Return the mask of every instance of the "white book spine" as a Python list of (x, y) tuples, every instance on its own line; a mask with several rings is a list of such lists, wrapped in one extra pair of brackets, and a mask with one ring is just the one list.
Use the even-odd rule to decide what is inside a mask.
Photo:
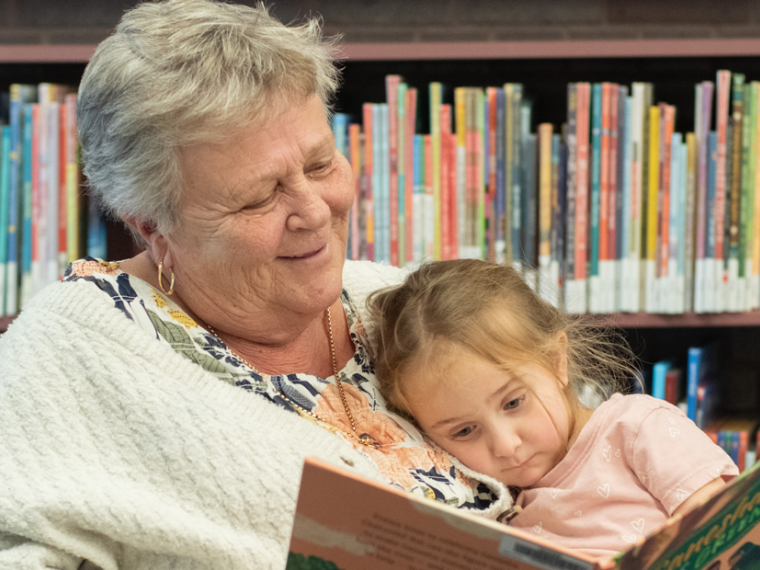
[(659, 311), (659, 307), (658, 284), (656, 276), (656, 261), (647, 259), (645, 262), (646, 274), (645, 288), (646, 292), (646, 312), (651, 313), (655, 313)]
[(588, 303), (588, 312), (597, 314), (605, 312), (602, 290), (603, 284), (601, 275), (591, 276), (587, 279), (589, 288)]
[(565, 285), (565, 300), (566, 312), (570, 314), (583, 314), (586, 310), (586, 280), (568, 280)]

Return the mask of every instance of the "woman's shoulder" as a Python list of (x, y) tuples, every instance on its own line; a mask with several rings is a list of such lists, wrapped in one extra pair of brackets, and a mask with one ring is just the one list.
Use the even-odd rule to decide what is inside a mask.
[(354, 296), (362, 290), (367, 290), (367, 294), (379, 288), (400, 284), (408, 273), (408, 270), (380, 263), (368, 261), (360, 261), (346, 260), (343, 271), (343, 279), (344, 287), (351, 293), (351, 289), (358, 290), (353, 292)]

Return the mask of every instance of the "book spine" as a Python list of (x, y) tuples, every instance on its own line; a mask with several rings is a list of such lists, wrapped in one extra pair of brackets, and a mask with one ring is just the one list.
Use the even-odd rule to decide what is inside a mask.
[(602, 244), (600, 243), (601, 233), (600, 229), (601, 217), (601, 192), (603, 119), (603, 84), (594, 84), (592, 94), (591, 125), (591, 208), (589, 228), (590, 249), (589, 262), (589, 311), (593, 313), (601, 312), (600, 305), (601, 296), (599, 278), (599, 265)]
[(452, 162), (449, 152), (449, 137), (451, 133), (451, 106), (443, 103), (440, 107), (440, 141), (441, 145), (440, 160), (440, 214), (441, 218), (439, 224), (440, 231), (441, 259), (453, 259), (453, 240), (450, 232), (452, 213), (450, 209), (451, 205), (450, 171)]
[(493, 166), (495, 173), (495, 259), (497, 263), (512, 263), (513, 254), (511, 247), (510, 232), (507, 203), (511, 193), (511, 164), (512, 160), (511, 147), (512, 110), (511, 103), (511, 92), (507, 94), (507, 85), (502, 88), (489, 88), (489, 94), (493, 92), (495, 111), (494, 147), (493, 153), (494, 157)]
[(751, 256), (748, 250), (747, 256), (751, 258), (752, 275), (750, 289), (751, 306), (755, 308), (760, 306), (760, 139), (760, 114), (758, 110), (760, 106), (760, 83), (752, 81), (751, 102), (753, 111), (750, 120), (754, 133), (753, 137), (757, 151), (754, 157), (755, 169), (755, 183), (753, 187), (752, 201), (745, 205), (751, 213), (748, 217), (746, 232), (747, 239), (752, 241)]
[(708, 134), (707, 148), (708, 152), (707, 164), (706, 228), (705, 261), (706, 265), (705, 276), (705, 311), (714, 312), (716, 304), (715, 283), (716, 272), (715, 267), (716, 231), (716, 214), (715, 201), (717, 170), (717, 134), (714, 130)]
[[(575, 251), (576, 181), (577, 159), (577, 85), (569, 82), (567, 92), (568, 107), (567, 112), (567, 154), (566, 183), (567, 187), (566, 202), (566, 227), (564, 279), (567, 288), (571, 287), (570, 283), (575, 280)], [(571, 300), (566, 308), (570, 312)], [(567, 297), (572, 293), (567, 290)]]
[(700, 374), (700, 368), (703, 352), (701, 348), (689, 348), (687, 358), (687, 417), (696, 422), (697, 388), (699, 384)]
[(723, 261), (723, 253), (726, 189), (726, 151), (731, 79), (731, 72), (722, 70), (717, 72), (716, 122), (717, 132), (717, 143), (715, 201), (715, 299), (714, 311), (723, 311), (726, 304), (726, 292), (723, 285), (727, 278)]
[(407, 99), (406, 94), (407, 84), (399, 80), (396, 90), (397, 108), (397, 187), (396, 192), (397, 214), (397, 234), (398, 266), (403, 268), (406, 264), (407, 247), (406, 243), (407, 231), (406, 227), (408, 218), (407, 214), (406, 183), (408, 154), (406, 150), (407, 139), (406, 126), (406, 119)]
[(417, 155), (414, 148), (415, 142), (417, 111), (417, 88), (406, 88), (406, 116), (405, 135), (406, 139), (405, 148), (406, 156), (405, 199), (405, 212), (407, 220), (406, 231), (406, 262), (416, 260), (414, 238), (416, 230), (410, 220), (415, 220), (414, 201), (415, 190), (417, 185), (413, 173), (415, 166), (415, 159)]
[(539, 268), (538, 282), (540, 295), (548, 301), (550, 279), (551, 247), (551, 206), (552, 184), (552, 136), (553, 126), (549, 123), (543, 123), (538, 126), (539, 178), (538, 208), (539, 214), (539, 250), (538, 254)]
[(684, 255), (685, 259), (684, 272), (685, 276), (684, 285), (685, 296), (684, 311), (694, 311), (695, 265), (696, 224), (697, 178), (697, 149), (695, 133), (687, 133), (686, 138), (687, 156), (686, 177), (686, 197), (684, 243)]
[(627, 174), (630, 164), (630, 157), (627, 157), (629, 120), (628, 90), (627, 86), (618, 86), (617, 137), (616, 168), (615, 181), (615, 208), (614, 212), (615, 226), (615, 252), (614, 271), (612, 291), (612, 311), (619, 312), (622, 308), (622, 276), (624, 260), (627, 256), (626, 250), (627, 240), (626, 234), (629, 229), (629, 220), (625, 217), (626, 201), (630, 193), (630, 178)]
[(619, 85), (609, 84), (608, 93), (609, 105), (607, 158), (606, 209), (606, 252), (602, 269), (603, 275), (602, 279), (604, 296), (603, 303), (603, 312), (614, 313), (614, 268), (616, 248), (616, 199), (617, 185), (618, 107)]
[(441, 180), (440, 176), (441, 170), (441, 140), (440, 117), (443, 94), (442, 84), (438, 82), (431, 82), (429, 85), (429, 107), (432, 162), (431, 179), (434, 204), (434, 236), (433, 259), (437, 260), (441, 260), (441, 240), (440, 242), (441, 230), (440, 226), (441, 220)]
[(499, 229), (497, 227), (497, 195), (498, 191), (497, 184), (497, 118), (498, 114), (496, 88), (487, 88), (485, 102), (485, 141), (486, 201), (485, 209), (486, 219), (486, 260), (492, 263), (496, 261), (497, 242)]
[(24, 109), (22, 153), (23, 158), (21, 168), (23, 202), (21, 219), (22, 237), (21, 258), (19, 262), (21, 266), (21, 284), (20, 307), (24, 307), (34, 294), (34, 284), (32, 260), (33, 256), (35, 226), (33, 217), (34, 213), (33, 194), (33, 166), (34, 104), (25, 104)]
[(8, 125), (2, 127), (0, 142), (0, 316), (5, 315), (5, 310), (7, 258), (7, 245), (9, 209), (10, 173), (11, 135), (11, 129)]
[(399, 129), (398, 114), (399, 110), (398, 89), (402, 78), (398, 75), (389, 75), (385, 77), (386, 89), (387, 120), (388, 128), (387, 144), (388, 148), (388, 175), (387, 179), (388, 191), (388, 206), (387, 210), (389, 233), (388, 239), (389, 243), (389, 256), (390, 265), (400, 266), (399, 243), (399, 205), (398, 197), (399, 183), (398, 174), (399, 158), (398, 154), (399, 146)]
[(436, 225), (436, 203), (433, 185), (435, 175), (434, 171), (433, 150), (433, 139), (432, 135), (424, 135), (424, 166), (425, 190), (423, 206), (423, 242), (424, 246), (423, 255), (423, 260), (430, 260), (437, 259), (435, 256), (435, 250), (436, 244), (441, 245), (437, 238)]
[[(730, 185), (727, 184), (727, 203), (730, 204), (728, 225), (729, 255), (729, 281), (745, 279), (747, 275), (745, 266), (746, 254), (746, 247), (742, 247), (744, 236), (743, 232), (741, 203), (743, 190), (742, 175), (742, 155), (744, 116), (744, 76), (740, 74), (733, 74), (733, 86), (732, 97), (733, 111), (728, 123), (732, 126), (731, 136), (727, 143), (731, 145), (731, 152), (727, 154), (727, 174), (730, 174)], [(736, 291), (729, 291), (728, 300), (736, 306)], [(734, 263), (736, 274), (732, 276)]]
[(414, 229), (413, 238), (413, 261), (415, 265), (419, 265), (424, 259), (424, 223), (425, 217), (424, 213), (425, 201), (425, 143), (423, 135), (415, 135), (413, 141), (415, 155), (413, 172), (414, 180), (413, 215), (413, 225)]
[(649, 142), (648, 179), (646, 257), (646, 312), (657, 312), (656, 279), (656, 268), (657, 250), (659, 195), (660, 179), (659, 175), (660, 135), (660, 112), (658, 107), (652, 105), (649, 109)]
[(523, 140), (523, 148), (522, 152), (523, 162), (523, 179), (522, 183), (525, 190), (525, 204), (523, 224), (524, 231), (525, 271), (526, 282), (535, 292), (537, 288), (535, 270), (537, 265), (536, 260), (537, 214), (538, 210), (537, 201), (538, 190), (537, 185), (537, 174), (538, 170), (537, 157), (537, 138), (535, 134), (527, 134)]
[(589, 254), (588, 242), (589, 178), (590, 110), (591, 98), (591, 85), (587, 83), (577, 83), (576, 88), (577, 93), (576, 142), (576, 180), (575, 203), (576, 216), (575, 221), (575, 279), (572, 285), (572, 291), (567, 291), (568, 307), (571, 313), (584, 313), (587, 309), (587, 265)]
[(458, 87), (455, 91), (455, 123), (457, 146), (457, 197), (458, 241), (457, 256), (461, 258), (466, 258), (467, 230), (467, 204), (468, 186), (467, 182), (468, 168), (467, 156), (466, 101), (466, 88)]
[(67, 246), (66, 251), (68, 264), (81, 257), (81, 251), (79, 239), (80, 235), (80, 197), (79, 193), (80, 181), (80, 175), (77, 157), (78, 153), (77, 121), (76, 112), (77, 94), (71, 93), (66, 95), (65, 104), (67, 109), (66, 116), (66, 168), (65, 172), (66, 188), (67, 217), (66, 226), (67, 230), (66, 239)]
[(348, 127), (348, 152), (349, 160), (352, 170), (354, 185), (354, 201), (351, 209), (349, 227), (350, 236), (348, 252), (349, 259), (358, 260), (362, 259), (362, 239), (361, 235), (364, 229), (361, 224), (360, 219), (360, 210), (363, 199), (362, 194), (362, 168), (360, 140), (361, 129), (359, 124), (350, 124)]
[(522, 84), (516, 83), (512, 87), (512, 115), (513, 119), (511, 136), (512, 144), (511, 155), (512, 159), (511, 176), (511, 185), (507, 187), (507, 227), (509, 232), (504, 235), (511, 241), (512, 263), (516, 270), (522, 271), (524, 252), (521, 246), (522, 224), (522, 212), (524, 205), (522, 178), (522, 151), (523, 131), (529, 130), (530, 124), (523, 124), (522, 99), (523, 88)]
[(365, 196), (364, 201), (366, 225), (366, 239), (367, 259), (370, 261), (375, 261), (375, 231), (374, 178), (374, 123), (374, 104), (366, 102), (363, 106), (363, 122), (365, 138), (364, 175), (364, 190)]

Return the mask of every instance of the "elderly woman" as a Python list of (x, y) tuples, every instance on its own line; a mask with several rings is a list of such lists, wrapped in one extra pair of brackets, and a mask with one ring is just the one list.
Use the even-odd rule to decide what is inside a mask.
[(63, 282), (48, 287), (31, 302), (0, 342), (0, 568), (221, 569), (284, 568), (304, 456), (316, 456), (408, 491), (495, 518), (510, 505), (507, 491), (493, 480), (471, 473), (425, 441), (414, 427), (388, 410), (378, 391), (372, 362), (371, 325), (363, 309), (369, 292), (401, 280), (402, 271), (366, 262), (345, 262), (347, 217), (353, 198), (352, 170), (337, 150), (326, 118), (338, 75), (316, 22), (286, 28), (265, 10), (203, 0), (170, 0), (144, 4), (126, 13), (114, 34), (100, 45), (85, 72), (79, 93), (78, 118), (86, 174), (92, 190), (112, 214), (125, 222), (145, 251), (121, 263), (87, 259), (72, 263)]

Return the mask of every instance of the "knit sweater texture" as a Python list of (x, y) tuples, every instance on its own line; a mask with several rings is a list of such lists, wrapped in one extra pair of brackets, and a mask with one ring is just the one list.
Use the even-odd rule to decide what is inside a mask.
[[(113, 305), (112, 299), (89, 281), (52, 284), (33, 299), (0, 340), (0, 570), (101, 568), (105, 570), (160, 570), (284, 568), (304, 457), (315, 456), (381, 481), (379, 471), (346, 441), (309, 421), (216, 378), (145, 333)], [(365, 311), (365, 298), (375, 289), (400, 282), (404, 274), (401, 270), (367, 262), (346, 262), (344, 284), (372, 338), (372, 325)], [(491, 479), (477, 476), (498, 492), (501, 499), (482, 514), (492, 519), (509, 506), (507, 490)]]

